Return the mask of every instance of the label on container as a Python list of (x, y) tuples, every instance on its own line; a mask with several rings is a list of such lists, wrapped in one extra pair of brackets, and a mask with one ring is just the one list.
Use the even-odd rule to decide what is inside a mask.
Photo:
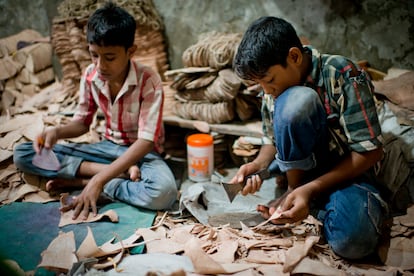
[(214, 164), (213, 163), (213, 151), (212, 147), (195, 148), (188, 146), (188, 175), (191, 180), (196, 181), (206, 181), (210, 180), (213, 169)]

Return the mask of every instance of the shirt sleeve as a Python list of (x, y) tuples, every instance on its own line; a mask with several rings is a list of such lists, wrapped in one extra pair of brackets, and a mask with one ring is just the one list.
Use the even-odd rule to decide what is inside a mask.
[(164, 138), (162, 114), (164, 99), (162, 84), (161, 80), (158, 74), (147, 69), (143, 76), (143, 87), (142, 100), (139, 121), (138, 134), (138, 138), (153, 141), (155, 145), (155, 148), (161, 148)]
[(382, 138), (381, 129), (377, 114), (373, 91), (373, 86), (367, 73), (359, 68), (348, 60), (341, 61), (342, 69), (336, 70), (336, 74), (335, 78), (330, 78), (330, 83), (329, 85), (336, 103), (336, 111), (339, 116), (339, 124), (342, 133), (346, 139), (346, 143), (351, 151), (362, 152), (373, 150), (382, 145)]
[(79, 100), (77, 109), (72, 120), (81, 122), (87, 126), (90, 126), (93, 120), (95, 114), (97, 110), (97, 106), (93, 98), (91, 86), (91, 82), (88, 80), (92, 73), (92, 66), (89, 66), (82, 77), (80, 82), (79, 95)]

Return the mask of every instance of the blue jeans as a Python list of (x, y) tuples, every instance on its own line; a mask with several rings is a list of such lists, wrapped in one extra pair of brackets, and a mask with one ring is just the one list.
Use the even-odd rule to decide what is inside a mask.
[(326, 239), (334, 252), (343, 257), (351, 259), (359, 259), (374, 253), (381, 234), (381, 227), (383, 216), (383, 210), (386, 208), (383, 201), (380, 197), (378, 191), (371, 185), (367, 183), (361, 182), (359, 184), (354, 183), (342, 189), (337, 190), (329, 195), (329, 199), (323, 209), (319, 211), (317, 218), (323, 222), (323, 232)]
[[(307, 87), (298, 86), (287, 89), (275, 100), (274, 109), (274, 128), (277, 152), (275, 161), (282, 172), (294, 169), (299, 169), (309, 172), (315, 178), (333, 166), (328, 147), (328, 137), (329, 133), (327, 124), (326, 113), (321, 101), (316, 91)], [(351, 181), (343, 188), (330, 193), (327, 203), (317, 202), (317, 205), (322, 207), (317, 217), (323, 222), (323, 231), (326, 239), (336, 254), (346, 258), (357, 259), (373, 253), (376, 248), (379, 239), (383, 213), (383, 202), (378, 192), (372, 185), (361, 179)]]
[[(104, 193), (113, 198), (138, 207), (142, 207), (155, 210), (167, 209), (171, 207), (177, 198), (177, 188), (174, 175), (163, 159), (156, 152), (151, 152), (146, 155), (137, 164), (141, 172), (141, 179), (137, 181), (121, 178), (114, 178), (104, 185)], [(21, 171), (45, 177), (50, 179), (59, 178), (74, 179), (81, 163), (85, 161), (100, 163), (105, 164), (109, 164), (123, 154), (129, 147), (118, 145), (107, 140), (92, 144), (79, 144), (75, 143), (63, 144), (56, 144), (53, 149), (61, 164), (61, 169), (57, 171), (44, 170), (33, 165), (32, 160), (35, 153), (31, 142), (20, 144), (14, 148), (14, 163)]]

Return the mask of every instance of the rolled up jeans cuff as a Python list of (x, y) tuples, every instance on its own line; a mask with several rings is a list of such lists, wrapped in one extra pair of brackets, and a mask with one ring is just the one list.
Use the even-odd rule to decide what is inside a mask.
[(83, 160), (82, 158), (71, 156), (67, 156), (66, 154), (61, 162), (61, 167), (57, 174), (58, 177), (61, 178), (71, 179), (76, 178), (76, 174), (79, 168), (81, 163)]
[(298, 169), (306, 171), (308, 171), (316, 167), (316, 160), (314, 154), (312, 153), (311, 155), (306, 158), (301, 160), (289, 161), (284, 161), (280, 159), (278, 154), (276, 154), (276, 159), (280, 169), (283, 172), (285, 172), (292, 169)]

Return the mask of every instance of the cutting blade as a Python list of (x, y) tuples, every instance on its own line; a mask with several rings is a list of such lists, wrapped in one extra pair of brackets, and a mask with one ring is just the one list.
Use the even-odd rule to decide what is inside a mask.
[(230, 202), (232, 202), (237, 194), (242, 190), (244, 186), (242, 183), (234, 184), (222, 182), (222, 185), (226, 192), (228, 198)]
[(231, 184), (233, 183), (228, 183), (221, 181), (222, 186), (225, 190), (229, 200), (232, 202), (236, 196), (244, 187), (246, 183), (247, 179), (248, 179), (255, 175), (259, 175), (262, 181), (267, 179), (270, 178), (271, 174), (270, 174), (269, 170), (265, 169), (264, 170), (260, 170), (259, 172), (249, 175), (244, 179), (243, 183)]

